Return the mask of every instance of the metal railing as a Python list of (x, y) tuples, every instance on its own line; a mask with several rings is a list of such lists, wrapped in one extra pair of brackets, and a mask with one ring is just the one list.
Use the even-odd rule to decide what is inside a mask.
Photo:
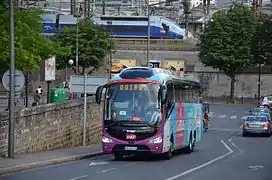
[[(167, 45), (181, 45), (194, 47), (196, 46), (196, 42), (193, 40), (186, 40), (168, 39), (151, 39), (150, 42), (150, 44)], [(116, 45), (117, 44), (121, 43), (124, 44), (147, 44), (147, 39), (143, 39), (129, 38), (115, 38)]]

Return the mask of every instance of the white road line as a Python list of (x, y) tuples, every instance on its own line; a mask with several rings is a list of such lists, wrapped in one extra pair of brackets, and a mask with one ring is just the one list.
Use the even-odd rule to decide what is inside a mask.
[(209, 130), (218, 131), (229, 132), (233, 132), (240, 131), (240, 129), (230, 129), (216, 128), (209, 128)]
[(68, 180), (77, 180), (85, 178), (89, 177), (87, 176), (89, 175), (85, 175), (83, 176), (79, 176)]
[(127, 167), (132, 166), (138, 163), (130, 163), (128, 164), (123, 165), (123, 167)]
[(236, 116), (231, 116), (230, 119), (236, 119), (238, 117)]
[(228, 140), (231, 144), (233, 146), (239, 151), (242, 153), (244, 153), (244, 151), (235, 144), (232, 140), (232, 138), (228, 139)]
[(117, 169), (115, 168), (109, 168), (111, 169), (107, 169), (100, 171), (96, 172), (97, 174), (104, 173)]
[(248, 117), (246, 116), (242, 116), (241, 119), (244, 120)]
[(224, 118), (228, 115), (220, 115), (219, 118)]
[(222, 143), (229, 152), (216, 158), (209, 161), (203, 164), (193, 168), (181, 173), (174, 176), (170, 177), (164, 180), (174, 180), (186, 175), (200, 169), (205, 167), (228, 156), (234, 152), (222, 139), (221, 141)]

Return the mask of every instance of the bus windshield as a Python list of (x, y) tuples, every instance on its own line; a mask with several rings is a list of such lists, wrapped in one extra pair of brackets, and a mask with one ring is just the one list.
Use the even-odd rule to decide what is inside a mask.
[(161, 114), (160, 107), (161, 107), (158, 95), (159, 90), (160, 86), (158, 84), (144, 83), (117, 83), (119, 84), (114, 84), (110, 86), (107, 92), (106, 118), (106, 120), (115, 121), (135, 121), (155, 124), (160, 118)]

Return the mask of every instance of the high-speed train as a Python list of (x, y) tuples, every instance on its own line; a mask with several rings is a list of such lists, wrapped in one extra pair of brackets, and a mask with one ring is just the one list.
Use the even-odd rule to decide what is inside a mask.
[[(125, 38), (146, 38), (148, 35), (148, 18), (145, 16), (95, 16), (91, 19), (95, 22), (93, 23), (103, 26), (112, 36), (120, 38), (124, 37)], [(185, 39), (185, 29), (180, 27), (176, 22), (167, 18), (160, 16), (150, 16), (150, 37), (154, 39)], [(77, 22), (75, 18), (71, 15), (55, 14), (43, 14), (41, 17), (42, 20), (43, 32), (44, 35), (52, 35), (56, 33), (57, 29), (68, 26), (75, 26)], [(187, 38), (192, 38), (192, 34), (190, 32)]]

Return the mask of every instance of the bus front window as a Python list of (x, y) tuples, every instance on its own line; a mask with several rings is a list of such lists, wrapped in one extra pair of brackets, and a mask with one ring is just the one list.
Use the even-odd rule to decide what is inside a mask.
[(115, 121), (136, 121), (156, 124), (157, 122), (161, 120), (160, 101), (158, 100), (159, 84), (137, 83), (120, 83), (114, 84), (109, 88), (107, 96), (107, 101), (106, 112), (107, 116), (106, 120)]

